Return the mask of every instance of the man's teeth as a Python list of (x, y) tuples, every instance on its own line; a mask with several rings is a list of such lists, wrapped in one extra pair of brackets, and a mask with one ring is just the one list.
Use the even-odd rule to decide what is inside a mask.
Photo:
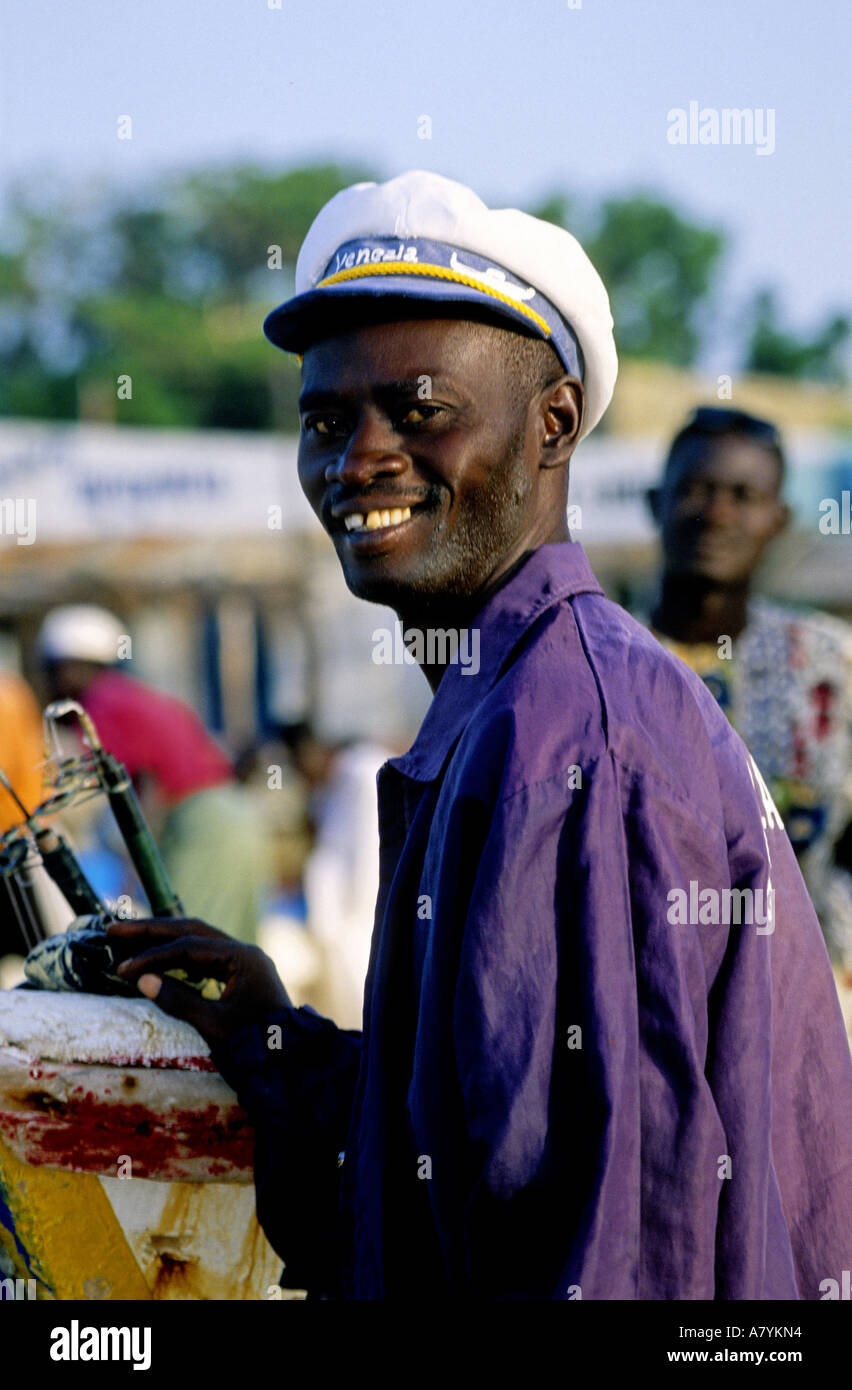
[(360, 529), (375, 529), (397, 525), (411, 517), (411, 508), (407, 505), (404, 509), (397, 508), (390, 510), (372, 510), (365, 515), (356, 513), (347, 515), (344, 519), (345, 528), (349, 531)]

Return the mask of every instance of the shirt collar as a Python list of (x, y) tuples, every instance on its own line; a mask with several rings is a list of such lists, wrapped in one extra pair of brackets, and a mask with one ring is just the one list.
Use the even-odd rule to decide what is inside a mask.
[(479, 630), (479, 670), (475, 673), (458, 663), (448, 664), (412, 747), (404, 755), (390, 759), (386, 765), (416, 781), (431, 781), (437, 778), (449, 752), (492, 687), (512, 649), (544, 611), (562, 599), (582, 593), (604, 593), (579, 542), (559, 542), (541, 546), (532, 553), (511, 578), (493, 594), (469, 625)]

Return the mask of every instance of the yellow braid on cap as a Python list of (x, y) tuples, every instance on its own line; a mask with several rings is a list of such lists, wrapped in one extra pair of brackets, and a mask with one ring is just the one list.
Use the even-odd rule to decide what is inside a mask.
[(491, 296), (527, 317), (536, 324), (546, 337), (551, 337), (551, 330), (545, 319), (535, 311), (480, 281), (442, 266), (416, 262), (411, 263), (397, 261), (385, 263), (379, 262), (348, 268), (319, 281), (316, 288), (323, 288), (358, 278), (380, 275), (419, 275), (451, 281), (472, 288), (485, 295)]

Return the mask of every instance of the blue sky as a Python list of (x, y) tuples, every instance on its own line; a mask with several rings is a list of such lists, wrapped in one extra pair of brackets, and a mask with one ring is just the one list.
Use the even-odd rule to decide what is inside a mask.
[[(612, 0), (468, 1), (280, 0), (280, 9), (263, 0), (80, 0), (66, 5), (20, 0), (5, 12), (0, 61), (0, 183), (13, 174), (42, 178), (53, 170), (75, 178), (96, 174), (134, 181), (164, 168), (245, 157), (283, 166), (314, 157), (347, 158), (374, 165), (385, 177), (409, 167), (429, 167), (469, 183), (489, 202), (520, 205), (561, 186), (587, 197), (639, 188), (657, 190), (703, 218), (723, 224), (734, 237), (726, 272), (726, 311), (733, 325), (745, 295), (760, 281), (776, 284), (793, 322), (806, 328), (828, 311), (850, 307), (849, 71), (852, 7), (837, 0)], [(702, 107), (774, 109), (776, 151), (767, 157), (746, 146), (674, 146), (667, 141), (668, 111), (696, 100)], [(133, 116), (133, 140), (117, 140), (117, 117)], [(418, 139), (418, 117), (431, 117), (432, 139)]]

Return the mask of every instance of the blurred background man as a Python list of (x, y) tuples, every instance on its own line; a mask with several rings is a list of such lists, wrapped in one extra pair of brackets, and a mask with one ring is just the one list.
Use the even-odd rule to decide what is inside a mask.
[(94, 605), (68, 605), (47, 614), (36, 643), (52, 698), (68, 697), (78, 701), (92, 718), (104, 746), (125, 764), (141, 795), (170, 878), (188, 913), (207, 919), (218, 913), (224, 930), (241, 940), (254, 943), (268, 874), (264, 827), (251, 798), (236, 780), (231, 762), (188, 705), (131, 677), (117, 666), (128, 645), (128, 635), (115, 615)]
[(852, 1022), (852, 880), (849, 851), (852, 810), (852, 627), (826, 614), (789, 608), (753, 595), (755, 575), (764, 551), (788, 524), (789, 510), (782, 498), (785, 464), (781, 438), (772, 423), (741, 411), (705, 406), (696, 410), (671, 442), (660, 485), (650, 491), (649, 501), (662, 538), (663, 568), (650, 622), (657, 637), (702, 677), (755, 757), (782, 816), (823, 928), (850, 1030)]
[(343, 1028), (361, 1028), (364, 992), (379, 882), (379, 836), (376, 779), (379, 768), (393, 754), (391, 749), (367, 740), (336, 744), (322, 740), (307, 721), (281, 727), (282, 738), (308, 790), (308, 805), (314, 844), (304, 866), (304, 888), (308, 926), (323, 952), (324, 1010)]

